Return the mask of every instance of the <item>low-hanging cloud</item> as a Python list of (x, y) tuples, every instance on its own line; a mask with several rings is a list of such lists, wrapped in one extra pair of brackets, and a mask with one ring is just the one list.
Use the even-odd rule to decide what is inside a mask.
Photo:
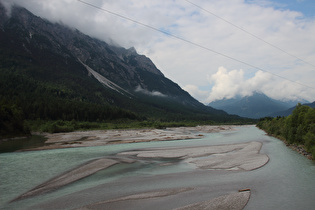
[(245, 78), (243, 69), (237, 70), (233, 70), (229, 71), (223, 67), (219, 67), (218, 71), (214, 74), (208, 77), (209, 82), (213, 84), (212, 89), (206, 101), (207, 102), (223, 99), (228, 99), (233, 98), (236, 96), (245, 96), (252, 95), (253, 92), (257, 91), (262, 92), (263, 88), (271, 78), (270, 74), (261, 71), (257, 71), (253, 77), (248, 79)]
[(168, 96), (158, 91), (152, 90), (154, 91), (151, 91), (144, 89), (139, 85), (135, 90), (135, 92), (139, 92), (147, 95), (154, 96), (163, 97), (165, 97)]
[[(217, 100), (235, 98), (237, 95), (242, 97), (251, 95), (255, 92), (263, 93), (272, 98), (275, 98), (281, 100), (299, 100), (307, 97), (307, 91), (303, 87), (298, 84), (294, 84), (290, 81), (285, 80), (281, 80), (281, 78), (276, 78), (271, 74), (267, 72), (257, 71), (251, 78), (246, 78), (243, 70), (232, 70), (228, 71), (225, 67), (219, 67), (216, 73), (208, 76), (209, 83), (213, 85), (212, 89), (207, 94), (206, 100), (202, 101), (205, 103), (209, 103)], [(198, 93), (199, 89), (196, 87), (192, 93), (194, 97), (198, 98), (198, 95), (193, 93)], [(203, 91), (203, 95), (206, 93)]]
[[(224, 97), (233, 97), (237, 92), (244, 95), (249, 94), (254, 90), (260, 90), (278, 99), (297, 97), (302, 97), (313, 102), (315, 98), (314, 86), (315, 82), (314, 67), (283, 52), (215, 17), (185, 1), (179, 0), (169, 1), (139, 0), (83, 0), (89, 3), (170, 33), (202, 46), (232, 57), (236, 60), (225, 57), (158, 32), (147, 28), (135, 23), (100, 10), (88, 6), (77, 0), (55, 0), (51, 1), (29, 0), (0, 0), (7, 5), (16, 4), (25, 7), (36, 15), (54, 22), (59, 22), (81, 31), (93, 37), (128, 48), (134, 46), (140, 54), (144, 54), (150, 58), (163, 73), (167, 77), (178, 84), (199, 100), (203, 102)], [(226, 0), (222, 1), (210, 0), (196, 0), (194, 3), (224, 19), (227, 20), (289, 53), (314, 64), (315, 56), (315, 46), (309, 43), (315, 43), (315, 17), (311, 16), (305, 17), (302, 12), (284, 9), (269, 3), (273, 1), (260, 1)], [(254, 76), (254, 66), (289, 79), (281, 80), (259, 70)], [(314, 88), (308, 88), (292, 83), (288, 80), (296, 81)], [(228, 71), (217, 72), (219, 66), (224, 66)], [(205, 92), (205, 89), (209, 90), (213, 86), (214, 90)], [(211, 78), (205, 75), (216, 75)], [(226, 83), (218, 82), (225, 79)], [(268, 4), (260, 4), (263, 2), (268, 2)], [(237, 81), (243, 82), (241, 86)]]

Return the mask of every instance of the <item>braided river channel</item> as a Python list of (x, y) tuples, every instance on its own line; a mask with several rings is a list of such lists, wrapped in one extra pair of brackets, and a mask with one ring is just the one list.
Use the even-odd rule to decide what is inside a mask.
[[(207, 201), (222, 201), (215, 198), (236, 193), (243, 189), (250, 191), (250, 198), (239, 208), (250, 209), (315, 209), (315, 166), (314, 162), (299, 154), (288, 147), (281, 141), (268, 135), (254, 126), (236, 126), (231, 130), (209, 133), (204, 133), (202, 138), (194, 139), (117, 144), (111, 144), (103, 146), (69, 148), (35, 151), (0, 153), (0, 209), (151, 209), (178, 209), (195, 203)], [(220, 168), (198, 167), (197, 161), (212, 158), (211, 154), (198, 157), (192, 155), (185, 159), (181, 156), (175, 156), (172, 151), (189, 148), (209, 148), (215, 145), (246, 145), (250, 142), (255, 142), (262, 146), (258, 154), (268, 158), (266, 163), (252, 170), (244, 170), (241, 166), (224, 168), (224, 163), (220, 163)], [(149, 156), (158, 152), (169, 151), (173, 154), (162, 156)], [(222, 152), (212, 157), (219, 160), (228, 152)], [(98, 163), (106, 163), (108, 167), (95, 169), (94, 165), (98, 166)], [(230, 157), (239, 150), (235, 149), (229, 152)], [(132, 152), (140, 152), (144, 152), (137, 156)], [(76, 177), (79, 172), (82, 177)], [(230, 205), (236, 205), (234, 200)], [(86, 168), (79, 168), (85, 164)], [(250, 161), (253, 156), (248, 156)]]

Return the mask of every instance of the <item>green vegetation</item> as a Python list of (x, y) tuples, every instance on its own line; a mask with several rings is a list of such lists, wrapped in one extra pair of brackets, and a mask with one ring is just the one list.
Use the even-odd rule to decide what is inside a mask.
[(69, 132), (77, 130), (91, 130), (102, 129), (100, 130), (107, 129), (120, 129), (143, 128), (161, 128), (165, 127), (184, 126), (188, 126), (190, 123), (172, 122), (174, 123), (161, 122), (145, 121), (129, 120), (123, 119), (125, 120), (117, 120), (105, 122), (84, 122), (72, 120), (73, 121), (65, 121), (61, 120), (53, 121), (44, 121), (40, 120), (34, 121), (28, 121), (27, 124), (32, 128), (30, 129), (34, 131), (54, 133), (63, 132)]
[(7, 104), (0, 101), (0, 137), (11, 137), (12, 135), (17, 136), (28, 134), (30, 134), (30, 132), (27, 126), (25, 126), (24, 121), (24, 116), (22, 110), (14, 104)]
[[(233, 124), (239, 124), (254, 123), (246, 119), (229, 115), (217, 110), (213, 110), (209, 107), (204, 107), (205, 110), (201, 110), (199, 106), (186, 106), (177, 102), (170, 98), (151, 97), (138, 95), (133, 99), (115, 93), (105, 88), (99, 83), (92, 78), (88, 76), (86, 70), (74, 63), (67, 62), (67, 67), (61, 66), (47, 65), (43, 58), (39, 61), (33, 63), (28, 61), (29, 57), (9, 55), (11, 53), (1, 51), (0, 56), (0, 113), (1, 117), (0, 138), (4, 138), (29, 134), (30, 131), (57, 132), (68, 132), (76, 130), (134, 128), (149, 127), (160, 128), (176, 126), (192, 126), (204, 124), (224, 123)], [(61, 59), (53, 58), (59, 64), (65, 62)], [(38, 62), (44, 62), (39, 65)]]
[[(159, 121), (151, 120), (153, 121), (145, 120), (131, 120), (124, 119), (120, 120), (116, 120), (104, 122), (86, 122), (71, 120), (73, 121), (62, 121), (64, 120), (48, 121), (39, 120), (31, 121), (25, 121), (26, 126), (30, 128), (32, 131), (43, 132), (55, 133), (64, 132), (70, 132), (78, 130), (95, 130), (116, 129), (133, 129), (148, 128), (152, 128), (163, 129), (169, 127), (192, 127), (200, 125), (213, 125), (213, 124), (217, 125), (220, 123), (215, 123), (212, 121), (173, 121), (167, 122)], [(241, 123), (234, 123), (239, 125)], [(233, 123), (228, 123), (229, 125)]]
[[(61, 83), (60, 79), (55, 81), (52, 76), (47, 80), (42, 78), (36, 80), (30, 75), (36, 67), (30, 68), (26, 71), (18, 66), (8, 68), (0, 66), (0, 136), (1, 138), (28, 134), (32, 131), (38, 131), (55, 133), (56, 132), (68, 132), (76, 130), (135, 128), (150, 127), (159, 128), (179, 126), (192, 126), (206, 124), (218, 124), (222, 123), (231, 124), (238, 124), (255, 123), (253, 121), (235, 116), (228, 115), (219, 111), (206, 107), (204, 108), (210, 110), (200, 110), (200, 106), (193, 109), (174, 102), (169, 98), (162, 99), (158, 97), (143, 97), (138, 96), (136, 101), (125, 97), (118, 97), (87, 76), (86, 80), (80, 77), (76, 78), (70, 78), (66, 81)], [(88, 87), (84, 84), (88, 82)], [(82, 77), (86, 77), (83, 73)]]
[(309, 106), (305, 106), (298, 104), (294, 110), (292, 114), (287, 117), (267, 118), (263, 118), (258, 122), (257, 126), (265, 131), (269, 134), (276, 136), (290, 144), (296, 144), (305, 146), (306, 150), (312, 154), (314, 160), (315, 158), (315, 108), (310, 108)]
[[(34, 17), (30, 14), (24, 14), (21, 19), (17, 13), (4, 22), (0, 33), (0, 139), (15, 136), (28, 135), (31, 131), (54, 132), (67, 132), (77, 130), (102, 129), (138, 128), (149, 127), (160, 128), (176, 126), (192, 126), (206, 124), (244, 124), (253, 123), (253, 121), (235, 116), (230, 115), (203, 105), (193, 98), (176, 84), (162, 75), (155, 74), (147, 70), (140, 62), (143, 58), (136, 59), (138, 55), (129, 56), (129, 50), (119, 49), (120, 53), (115, 53), (116, 47), (111, 47), (105, 43), (73, 31), (56, 24), (51, 24)], [(78, 60), (79, 57), (86, 57), (85, 63), (104, 76), (130, 93), (122, 94), (106, 87), (94, 78)], [(168, 97), (159, 97), (134, 91), (140, 83), (150, 92), (155, 90), (162, 92)], [(126, 58), (122, 60), (118, 54), (122, 53)], [(35, 32), (30, 38), (30, 31)], [(25, 20), (33, 20), (26, 24)], [(52, 31), (59, 31), (53, 34)]]

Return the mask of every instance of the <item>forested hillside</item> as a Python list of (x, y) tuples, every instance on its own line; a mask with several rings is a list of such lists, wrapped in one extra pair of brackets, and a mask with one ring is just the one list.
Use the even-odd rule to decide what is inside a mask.
[(287, 117), (283, 117), (269, 118), (271, 117), (261, 119), (257, 125), (260, 128), (264, 130), (268, 133), (286, 141), (289, 144), (294, 144), (301, 145), (305, 146), (306, 150), (312, 154), (314, 160), (315, 158), (315, 109), (304, 105), (298, 104), (294, 110), (292, 114)]
[[(143, 55), (139, 55), (134, 48), (126, 49), (108, 44), (103, 41), (90, 37), (76, 30), (60, 24), (52, 23), (35, 16), (24, 8), (12, 7), (11, 16), (7, 16), (5, 9), (0, 3), (0, 137), (12, 134), (16, 135), (30, 132), (23, 120), (38, 124), (46, 123), (50, 121), (59, 121), (58, 125), (53, 123), (51, 131), (67, 131), (80, 128), (75, 122), (106, 122), (113, 121), (121, 123), (132, 121), (174, 122), (227, 123), (245, 123), (250, 121), (235, 115), (229, 115), (222, 111), (204, 105), (192, 97), (178, 85), (164, 76), (155, 66), (149, 58)], [(72, 129), (63, 129), (70, 123)]]

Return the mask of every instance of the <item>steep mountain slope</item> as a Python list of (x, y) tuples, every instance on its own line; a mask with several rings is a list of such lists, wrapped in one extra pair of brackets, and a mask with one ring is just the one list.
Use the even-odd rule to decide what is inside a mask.
[(258, 119), (259, 118), (267, 116), (271, 116), (271, 112), (272, 113), (285, 110), (289, 108), (293, 102), (288, 102), (288, 103), (272, 99), (261, 93), (255, 93), (251, 96), (242, 97), (238, 97), (231, 99), (225, 99), (212, 102), (209, 105), (215, 108), (223, 110), (230, 114), (235, 114), (243, 117), (254, 118)]
[[(290, 115), (296, 107), (295, 105), (294, 107), (292, 107), (286, 110), (278, 112), (271, 113), (270, 116), (273, 117), (281, 116), (285, 117)], [(302, 105), (304, 105), (308, 106), (312, 108), (315, 108), (315, 101), (311, 103), (306, 103)]]
[(193, 98), (175, 83), (165, 77), (155, 66), (149, 58), (138, 54), (134, 48), (126, 49), (111, 45), (83, 34), (77, 30), (58, 24), (54, 24), (35, 16), (25, 9), (14, 6), (10, 17), (6, 16), (5, 9), (0, 5), (0, 102), (15, 105), (23, 110), (27, 119), (39, 119), (87, 120), (91, 121), (124, 118), (150, 118), (166, 120), (213, 120), (217, 121), (240, 120), (238, 116), (231, 116), (222, 111), (205, 106)]

